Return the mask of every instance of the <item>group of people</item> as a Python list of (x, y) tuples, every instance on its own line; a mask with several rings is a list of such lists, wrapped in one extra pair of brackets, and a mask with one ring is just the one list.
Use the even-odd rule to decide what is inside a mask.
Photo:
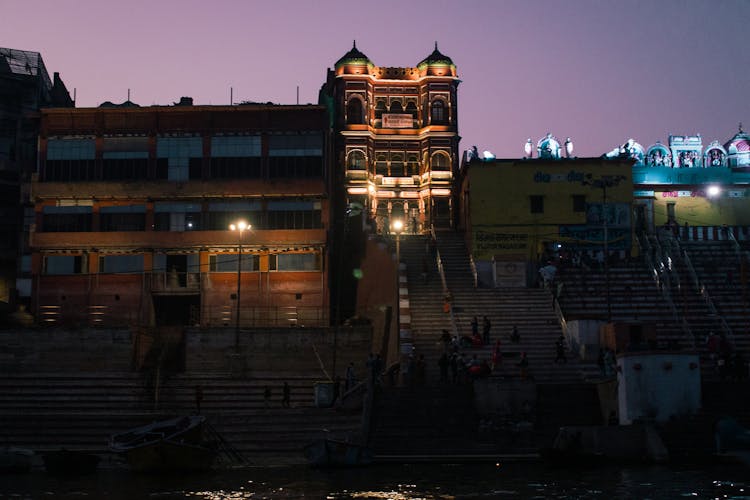
[[(500, 339), (496, 339), (490, 358), (481, 360), (475, 354), (467, 360), (461, 352), (461, 348), (474, 347), (480, 347), (490, 344), (491, 321), (485, 315), (483, 319), (483, 330), (480, 336), (479, 331), (479, 322), (475, 315), (471, 321), (472, 336), (465, 335), (461, 336), (451, 336), (448, 330), (443, 329), (440, 338), (443, 345), (443, 352), (438, 362), (441, 383), (450, 381), (455, 383), (487, 376), (500, 367), (503, 361), (502, 344)], [(517, 365), (520, 369), (520, 375), (523, 380), (528, 376), (528, 358), (526, 352), (521, 352)], [(511, 343), (520, 343), (521, 337), (518, 328), (515, 324), (510, 333), (509, 338)]]

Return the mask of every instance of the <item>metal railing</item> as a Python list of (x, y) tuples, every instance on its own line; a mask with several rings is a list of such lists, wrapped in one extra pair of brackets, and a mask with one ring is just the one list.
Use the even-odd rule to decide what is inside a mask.
[(718, 318), (721, 329), (725, 336), (734, 344), (734, 336), (733, 331), (724, 317), (718, 310), (704, 283), (702, 283), (697, 274), (690, 258), (686, 250), (683, 249), (680, 254), (694, 284), (697, 293), (699, 293), (704, 301), (708, 309), (710, 314)]
[(473, 279), (473, 286), (474, 288), (478, 288), (478, 275), (477, 271), (476, 264), (473, 258), (473, 254), (469, 254), (470, 267)]
[(150, 274), (152, 291), (178, 292), (179, 291), (199, 291), (201, 287), (201, 273), (197, 272), (183, 272), (171, 271), (169, 272), (155, 272)]
[(651, 246), (648, 236), (643, 234), (639, 237), (636, 233), (635, 238), (646, 265), (653, 277), (657, 288), (661, 293), (670, 310), (674, 321), (680, 325), (683, 334), (689, 341), (694, 348), (695, 346), (695, 337), (686, 318), (678, 313), (678, 311), (672, 299), (669, 289), (669, 283), (663, 283), (663, 275), (651, 256), (657, 249)]

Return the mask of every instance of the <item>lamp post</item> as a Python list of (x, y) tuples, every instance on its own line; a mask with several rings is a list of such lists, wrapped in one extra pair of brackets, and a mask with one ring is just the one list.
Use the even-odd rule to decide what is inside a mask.
[(605, 293), (607, 309), (607, 321), (611, 323), (612, 315), (610, 293), (610, 286), (608, 244), (608, 239), (607, 188), (615, 187), (627, 177), (620, 175), (603, 175), (595, 180), (591, 174), (587, 174), (581, 185), (602, 189), (602, 206), (601, 215), (603, 230), (603, 260), (605, 279)]
[(239, 352), (240, 320), (240, 309), (241, 287), (241, 275), (242, 253), (242, 234), (246, 229), (249, 230), (251, 226), (244, 221), (241, 220), (229, 225), (229, 230), (238, 232), (238, 262), (237, 279), (236, 302), (235, 342), (234, 344), (236, 352)]

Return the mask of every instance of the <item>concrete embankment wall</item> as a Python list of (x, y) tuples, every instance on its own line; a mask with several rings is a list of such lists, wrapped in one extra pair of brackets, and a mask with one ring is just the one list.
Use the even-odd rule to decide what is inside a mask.
[[(129, 329), (17, 329), (0, 331), (0, 372), (87, 372), (101, 371), (122, 372), (135, 370), (150, 344)], [(266, 371), (282, 370), (286, 371), (319, 369), (322, 364), (326, 371), (332, 372), (335, 342), (337, 373), (342, 374), (349, 362), (355, 362), (362, 370), (367, 355), (371, 350), (372, 330), (369, 324), (353, 327), (341, 327), (337, 333), (333, 328), (325, 329), (286, 328), (241, 330), (239, 337), (239, 352), (247, 368)], [(203, 329), (187, 328), (182, 333), (184, 341), (184, 368), (189, 371), (225, 371), (233, 369), (236, 359), (231, 356), (235, 351), (235, 330), (231, 328)]]

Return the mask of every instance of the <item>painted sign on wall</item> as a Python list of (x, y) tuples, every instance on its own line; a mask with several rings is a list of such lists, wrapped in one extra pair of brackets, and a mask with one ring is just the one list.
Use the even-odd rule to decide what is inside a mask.
[(384, 128), (413, 128), (413, 118), (411, 114), (382, 114), (382, 124)]

